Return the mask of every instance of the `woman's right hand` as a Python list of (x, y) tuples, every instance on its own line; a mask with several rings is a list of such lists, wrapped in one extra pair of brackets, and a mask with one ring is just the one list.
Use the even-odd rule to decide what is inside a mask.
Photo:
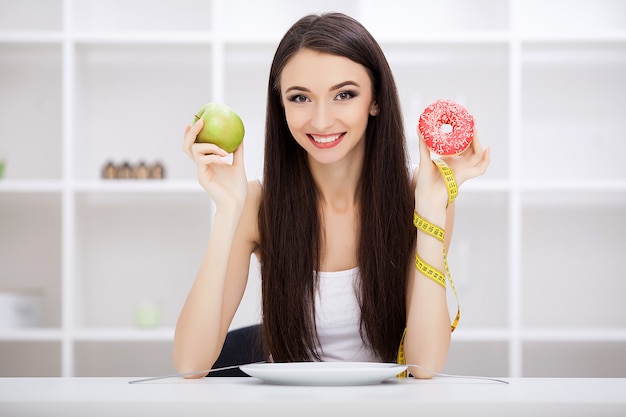
[(242, 210), (247, 196), (247, 181), (245, 170), (243, 152), (243, 141), (233, 154), (232, 163), (227, 160), (228, 153), (214, 144), (206, 143), (195, 143), (196, 136), (203, 127), (203, 120), (199, 119), (195, 124), (185, 126), (184, 135), (183, 150), (197, 165), (199, 182), (213, 200), (218, 208), (223, 207)]

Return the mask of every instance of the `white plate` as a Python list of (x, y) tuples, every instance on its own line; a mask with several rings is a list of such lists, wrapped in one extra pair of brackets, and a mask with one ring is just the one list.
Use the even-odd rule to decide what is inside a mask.
[(259, 378), (270, 384), (289, 385), (363, 385), (378, 384), (385, 380), (396, 376), (406, 370), (408, 366), (389, 363), (349, 362), (296, 362), (292, 363), (264, 363), (243, 365), (239, 368), (250, 376)]

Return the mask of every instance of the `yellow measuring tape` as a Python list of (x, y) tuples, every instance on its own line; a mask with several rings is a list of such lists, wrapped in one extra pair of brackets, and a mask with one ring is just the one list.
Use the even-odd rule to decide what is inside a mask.
[[(440, 271), (423, 261), (416, 252), (415, 261), (416, 268), (426, 276), (446, 288), (446, 278), (448, 278), (457, 302), (457, 314), (451, 326), (451, 331), (454, 331), (457, 326), (460, 319), (460, 308), (458, 295), (448, 267), (446, 250), (444, 244), (444, 240), (445, 234), (442, 228), (429, 222), (424, 219), (416, 212), (414, 212), (413, 223), (417, 229), (428, 234), (441, 242), (443, 247), (444, 273)], [(458, 187), (452, 171), (442, 159), (435, 159), (434, 161), (443, 177), (448, 191), (448, 198), (447, 207), (451, 204), (458, 195)], [(404, 342), (407, 331), (405, 327), (400, 343), (397, 356), (397, 364), (406, 364), (406, 359), (404, 349)], [(405, 371), (397, 376), (400, 377), (407, 377), (409, 372)]]

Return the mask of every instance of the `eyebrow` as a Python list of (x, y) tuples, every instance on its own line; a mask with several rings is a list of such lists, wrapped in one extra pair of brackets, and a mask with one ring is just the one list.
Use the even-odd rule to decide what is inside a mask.
[[(357, 82), (353, 81), (344, 81), (329, 88), (329, 91), (333, 91), (347, 86), (351, 86), (360, 87), (360, 86)], [(309, 88), (298, 86), (293, 86), (286, 89), (284, 93), (287, 93), (294, 90), (299, 91), (310, 92)]]

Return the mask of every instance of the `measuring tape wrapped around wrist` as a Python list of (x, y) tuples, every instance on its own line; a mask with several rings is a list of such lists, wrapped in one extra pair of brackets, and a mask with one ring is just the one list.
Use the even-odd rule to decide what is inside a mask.
[[(429, 222), (423, 218), (416, 212), (414, 212), (413, 220), (413, 224), (418, 230), (428, 234), (442, 243), (443, 250), (444, 272), (440, 271), (423, 261), (416, 252), (415, 263), (417, 269), (425, 276), (440, 284), (445, 289), (448, 278), (457, 302), (457, 314), (451, 326), (451, 331), (454, 331), (457, 326), (460, 319), (460, 308), (458, 296), (447, 262), (447, 255), (444, 243), (445, 233), (442, 228)], [(432, 161), (437, 165), (446, 185), (448, 195), (447, 208), (454, 200), (458, 194), (458, 187), (456, 181), (452, 172), (445, 162), (439, 158)], [(404, 349), (404, 342), (407, 329), (405, 328), (401, 339), (397, 357), (397, 364), (406, 364), (406, 359)], [(407, 377), (407, 371), (398, 375), (398, 377)]]

